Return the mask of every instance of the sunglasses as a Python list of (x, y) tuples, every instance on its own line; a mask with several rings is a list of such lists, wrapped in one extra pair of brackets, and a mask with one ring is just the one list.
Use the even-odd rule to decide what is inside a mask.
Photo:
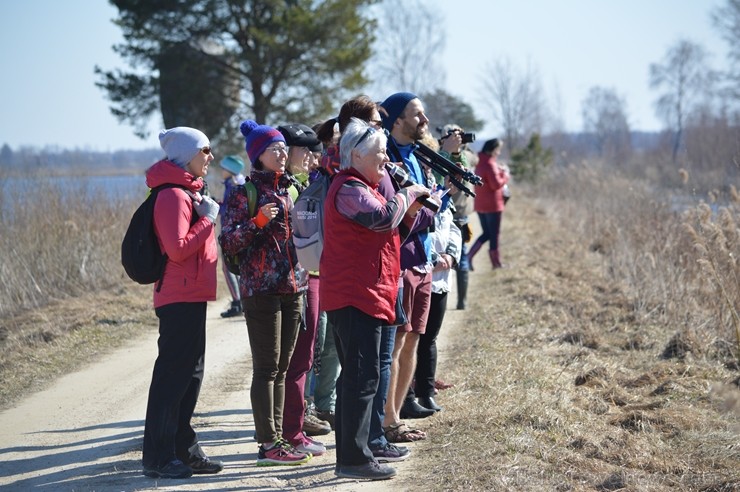
[(200, 150), (203, 154), (207, 155), (211, 154), (212, 150), (211, 147), (207, 146), (200, 149)]
[(356, 143), (353, 148), (357, 148), (368, 136), (379, 130), (377, 130), (373, 127), (368, 127), (364, 134), (362, 136)]

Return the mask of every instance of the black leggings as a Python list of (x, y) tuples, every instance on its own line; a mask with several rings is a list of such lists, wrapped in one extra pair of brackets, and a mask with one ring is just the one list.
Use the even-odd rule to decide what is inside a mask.
[(441, 329), (446, 311), (447, 299), (447, 292), (442, 293), (432, 293), (431, 296), (430, 308), (425, 333), (420, 336), (419, 343), (417, 349), (417, 364), (415, 372), (415, 387), (412, 391), (419, 397), (432, 397), (434, 394), (434, 383), (436, 375), (437, 357), (437, 351), (436, 340)]

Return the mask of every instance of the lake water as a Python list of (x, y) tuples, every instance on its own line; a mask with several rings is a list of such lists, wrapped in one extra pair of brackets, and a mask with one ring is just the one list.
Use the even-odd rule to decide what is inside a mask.
[(17, 177), (8, 177), (0, 180), (0, 190), (5, 194), (17, 190), (27, 190), (48, 185), (61, 190), (62, 192), (81, 193), (86, 196), (115, 196), (123, 200), (139, 197), (143, 200), (148, 190), (145, 183), (144, 175), (125, 175), (123, 176), (100, 176), (78, 177), (57, 176), (37, 178)]

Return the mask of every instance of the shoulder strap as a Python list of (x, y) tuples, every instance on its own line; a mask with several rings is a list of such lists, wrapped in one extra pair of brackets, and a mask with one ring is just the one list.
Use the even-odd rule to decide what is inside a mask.
[(295, 203), (296, 199), (297, 199), (299, 194), (298, 190), (295, 185), (291, 185), (288, 189), (289, 195), (290, 195), (293, 202)]
[(250, 217), (254, 217), (256, 215), (257, 199), (257, 189), (252, 181), (247, 181), (243, 186), (246, 192), (248, 203)]
[(389, 136), (387, 140), (387, 149), (389, 156), (395, 159), (403, 165), (405, 166), (405, 162), (393, 138)]

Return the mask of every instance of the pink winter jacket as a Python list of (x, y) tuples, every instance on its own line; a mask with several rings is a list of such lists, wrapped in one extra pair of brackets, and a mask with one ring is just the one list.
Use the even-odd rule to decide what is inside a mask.
[[(162, 251), (169, 255), (159, 292), (155, 289), (159, 283), (155, 283), (153, 302), (155, 308), (176, 302), (204, 302), (216, 299), (217, 271), (216, 267), (218, 257), (214, 224), (206, 217), (201, 217), (190, 227), (193, 212), (192, 199), (182, 188), (168, 188), (159, 192), (154, 209), (154, 227)], [(170, 161), (161, 160), (148, 169), (146, 175), (146, 185), (151, 188), (170, 183), (180, 185), (194, 193), (199, 192), (203, 187), (203, 182)]]
[(487, 213), (500, 212), (504, 210), (503, 187), (507, 183), (509, 178), (505, 171), (497, 165), (495, 157), (491, 156), (486, 153), (479, 152), (479, 161), (475, 169), (475, 174), (479, 175), (483, 181), (483, 185), (476, 188), (476, 196), (474, 202), (474, 208), (477, 213)]

